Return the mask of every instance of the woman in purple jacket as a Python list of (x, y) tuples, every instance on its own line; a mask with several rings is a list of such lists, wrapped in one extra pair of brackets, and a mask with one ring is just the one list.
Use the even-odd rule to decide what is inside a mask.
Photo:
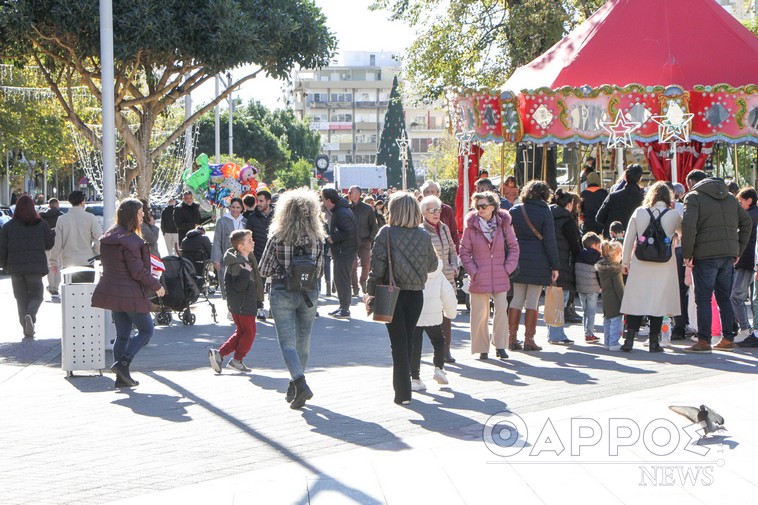
[[(117, 335), (113, 350), (115, 361), (111, 369), (117, 376), (115, 387), (133, 387), (139, 384), (130, 375), (129, 367), (137, 352), (148, 343), (153, 333), (153, 323), (151, 315), (152, 304), (148, 298), (149, 292), (153, 291), (160, 297), (166, 293), (158, 280), (151, 275), (149, 247), (141, 237), (140, 232), (143, 219), (143, 205), (138, 199), (128, 199), (121, 202), (117, 211), (116, 222), (100, 239), (103, 273), (92, 297), (92, 306), (112, 311)], [(130, 337), (133, 324), (138, 329), (136, 336)]]
[(509, 212), (500, 209), (500, 198), (493, 192), (488, 191), (472, 195), (472, 204), (476, 209), (468, 213), (464, 221), (464, 229), (460, 247), (460, 255), (462, 263), (470, 278), (469, 288), (471, 299), (470, 325), (471, 329), (471, 353), (480, 353), (480, 359), (487, 359), (491, 340), (488, 322), (490, 297), (494, 300), (494, 313), (492, 341), (496, 349), (497, 357), (503, 359), (508, 357), (505, 350), (508, 336), (508, 305), (507, 294), (510, 288), (509, 275), (517, 268), (519, 255), (519, 245), (512, 227)]

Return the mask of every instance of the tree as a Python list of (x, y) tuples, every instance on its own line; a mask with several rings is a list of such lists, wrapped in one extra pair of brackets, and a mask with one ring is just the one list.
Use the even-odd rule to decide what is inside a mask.
[(312, 173), (313, 164), (310, 160), (301, 159), (294, 163), (290, 170), (284, 171), (280, 173), (274, 182), (274, 186), (277, 188), (293, 189), (304, 186), (309, 186)]
[(603, 4), (606, 0), (460, 0), (452, 2), (445, 0), (376, 0), (371, 9), (388, 9), (391, 13), (390, 19), (404, 21), (420, 34), (404, 55), (406, 90), (429, 101), (441, 97), (448, 87), (476, 88), (485, 87), (498, 88), (517, 67), (526, 64), (549, 48), (575, 26), (588, 17)]
[[(136, 170), (126, 170), (118, 183), (120, 192), (125, 193), (136, 179), (137, 194), (147, 196), (150, 190), (154, 162), (192, 123), (242, 84), (263, 73), (276, 78), (285, 78), (296, 64), (312, 69), (327, 64), (336, 48), (336, 39), (326, 26), (326, 18), (311, 0), (198, 0), (191, 2), (180, 0), (133, 0), (114, 3), (114, 59), (116, 127), (123, 141), (117, 153), (118, 162), (133, 158)], [(97, 100), (102, 100), (98, 2), (86, 0), (6, 0), (0, 3), (0, 56), (20, 61), (31, 59), (39, 66), (46, 82), (63, 108), (67, 118), (82, 135), (99, 148), (100, 138), (84, 118), (71, 90), (78, 85), (85, 86)], [(233, 83), (217, 98), (198, 110), (171, 133), (154, 142), (155, 120), (174, 104), (216, 75), (242, 65), (252, 65), (254, 69)]]
[[(396, 141), (400, 139), (402, 134), (406, 129), (402, 101), (399, 93), (397, 75), (393, 80), (393, 84), (389, 99), (388, 109), (384, 121), (377, 158), (376, 165), (387, 165), (387, 184), (391, 187), (402, 188), (402, 162), (400, 158), (400, 149)], [(406, 182), (407, 188), (412, 189), (416, 187), (415, 175), (409, 145), (406, 173)]]

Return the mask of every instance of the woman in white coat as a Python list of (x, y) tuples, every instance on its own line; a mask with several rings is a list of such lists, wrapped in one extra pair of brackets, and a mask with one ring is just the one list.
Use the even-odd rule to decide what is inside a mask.
[(627, 316), (627, 325), (621, 350), (627, 352), (631, 350), (643, 316), (648, 316), (650, 322), (649, 347), (650, 352), (664, 352), (659, 342), (663, 316), (674, 316), (680, 314), (679, 285), (675, 254), (665, 263), (652, 262), (639, 260), (634, 253), (638, 240), (642, 237), (651, 220), (649, 210), (655, 218), (661, 216), (661, 225), (667, 236), (672, 242), (671, 247), (673, 252), (677, 233), (681, 233), (681, 216), (673, 208), (672, 203), (674, 199), (671, 191), (665, 183), (658, 181), (648, 188), (642, 206), (636, 209), (630, 220), (626, 231), (622, 259), (622, 273), (628, 275), (621, 306), (621, 313)]
[(230, 240), (230, 236), (233, 231), (246, 228), (246, 219), (242, 216), (243, 206), (243, 201), (239, 198), (232, 198), (229, 207), (229, 213), (224, 215), (216, 221), (211, 257), (219, 276), (222, 298), (226, 300), (226, 294), (225, 287), (223, 282), (225, 269), (222, 262), (224, 254), (231, 246)]
[(457, 300), (455, 292), (443, 273), (443, 261), (438, 259), (438, 266), (436, 270), (428, 275), (423, 294), (424, 298), (422, 311), (412, 337), (410, 353), (411, 386), (413, 391), (422, 391), (427, 388), (420, 378), (420, 366), (423, 335), (425, 330), (434, 348), (433, 362), (435, 367), (433, 379), (440, 384), (448, 384), (448, 378), (443, 369), (445, 361), (445, 339), (442, 329), (443, 315), (449, 319), (455, 318), (457, 311)]

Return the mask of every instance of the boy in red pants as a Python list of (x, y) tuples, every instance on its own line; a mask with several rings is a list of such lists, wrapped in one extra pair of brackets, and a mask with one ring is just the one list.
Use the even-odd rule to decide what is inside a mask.
[(223, 259), (226, 270), (223, 281), (226, 288), (228, 310), (232, 315), (236, 330), (228, 340), (218, 349), (209, 349), (209, 358), (212, 369), (217, 373), (222, 373), (223, 357), (234, 353), (233, 357), (226, 366), (241, 372), (251, 371), (243, 362), (253, 343), (256, 333), (257, 300), (262, 299), (263, 293), (257, 262), (253, 254), (254, 244), (251, 231), (246, 229), (232, 231), (230, 235), (230, 242), (232, 247), (225, 252)]

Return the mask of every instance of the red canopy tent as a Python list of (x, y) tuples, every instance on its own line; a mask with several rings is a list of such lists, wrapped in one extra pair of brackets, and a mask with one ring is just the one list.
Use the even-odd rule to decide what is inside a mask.
[(758, 39), (714, 0), (610, 0), (593, 15), (542, 55), (516, 71), (504, 84), (502, 93), (488, 90), (452, 92), (449, 96), (449, 108), (455, 133), (472, 132), (475, 141), (514, 142), (531, 142), (535, 144), (595, 144), (608, 141), (608, 134), (601, 123), (613, 120), (618, 112), (643, 125), (630, 136), (644, 147), (654, 175), (659, 179), (671, 179), (671, 173), (664, 146), (658, 146), (658, 126), (650, 117), (663, 115), (674, 102), (686, 113), (693, 113), (689, 145), (677, 145), (678, 180), (683, 180), (692, 167), (704, 165), (709, 145), (716, 141), (730, 143), (758, 143)]

